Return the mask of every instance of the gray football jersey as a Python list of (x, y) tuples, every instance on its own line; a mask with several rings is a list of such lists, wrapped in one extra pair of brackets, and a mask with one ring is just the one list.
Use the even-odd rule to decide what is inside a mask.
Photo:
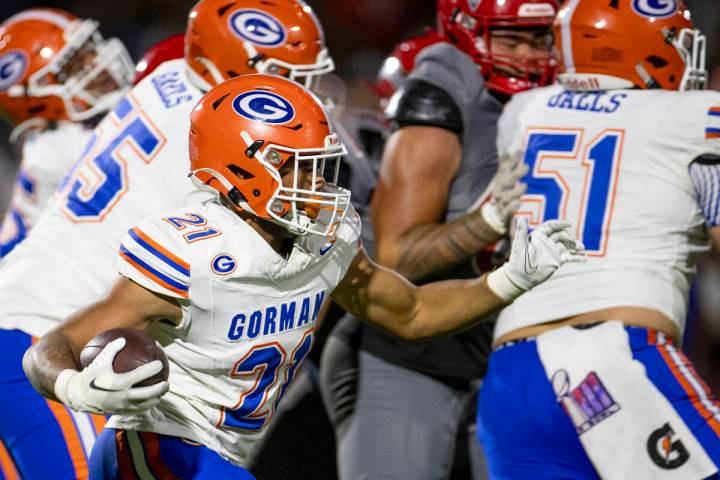
[(464, 128), (460, 138), (462, 146), (462, 156), (456, 177), (451, 183), (446, 220), (451, 220), (466, 213), (486, 190), (497, 169), (497, 157), (496, 144), (497, 122), (504, 106), (484, 88), (484, 80), (476, 63), (468, 56), (450, 44), (442, 42), (431, 46), (423, 50), (416, 59), (416, 67), (407, 78), (421, 80), (431, 84), (443, 90), (451, 97), (461, 113)]
[[(449, 221), (466, 213), (486, 191), (497, 169), (496, 133), (498, 120), (504, 106), (484, 88), (484, 81), (477, 66), (471, 58), (448, 43), (439, 43), (426, 48), (417, 56), (415, 68), (408, 78), (424, 81), (446, 92), (452, 99), (461, 113), (463, 128), (460, 138), (462, 149), (462, 157), (456, 176), (450, 185), (447, 210), (444, 221)], [(364, 349), (387, 360), (408, 368), (444, 378), (458, 378), (467, 379), (478, 378), (484, 375), (489, 354), (493, 322), (485, 322), (468, 331), (448, 338), (417, 344), (408, 343), (373, 328), (365, 328), (362, 344)], [(454, 278), (468, 278), (476, 275), (469, 261), (433, 279)], [(371, 227), (366, 223), (362, 230), (366, 230)]]

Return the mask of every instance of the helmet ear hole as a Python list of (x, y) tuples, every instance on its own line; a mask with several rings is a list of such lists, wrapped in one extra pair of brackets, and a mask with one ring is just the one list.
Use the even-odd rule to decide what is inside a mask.
[(243, 180), (249, 180), (256, 177), (252, 173), (234, 164), (230, 164), (226, 166), (235, 176)]

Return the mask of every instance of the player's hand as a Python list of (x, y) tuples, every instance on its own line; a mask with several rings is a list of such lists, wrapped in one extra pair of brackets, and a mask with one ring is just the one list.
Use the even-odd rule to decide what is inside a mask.
[(569, 262), (581, 262), (586, 260), (584, 245), (576, 239), (572, 231), (572, 226), (570, 222), (557, 220), (545, 222), (529, 235), (527, 219), (519, 217), (517, 224), (509, 260), (499, 269), (491, 273), (488, 277), (488, 286), (499, 297), (509, 303), (523, 293), (546, 280), (562, 265)]
[(132, 387), (137, 383), (149, 378), (161, 371), (163, 367), (161, 361), (155, 360), (126, 373), (115, 373), (112, 366), (115, 356), (125, 345), (125, 339), (121, 337), (107, 344), (92, 362), (81, 371), (65, 370), (58, 376), (54, 388), (56, 396), (60, 401), (75, 411), (98, 413), (138, 413), (151, 408), (158, 404), (161, 396), (169, 390), (169, 384), (166, 380), (149, 386)]
[(481, 212), (484, 222), (499, 234), (504, 235), (507, 231), (507, 226), (520, 204), (521, 196), (526, 192), (527, 184), (518, 181), (528, 172), (528, 167), (522, 160), (522, 152), (500, 154), (498, 161), (498, 170), (492, 182), (493, 185), (491, 199), (481, 207)]

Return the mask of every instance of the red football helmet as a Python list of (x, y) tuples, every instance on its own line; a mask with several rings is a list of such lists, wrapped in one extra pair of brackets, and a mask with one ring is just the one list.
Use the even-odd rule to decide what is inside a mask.
[(163, 63), (171, 60), (183, 58), (184, 54), (184, 33), (180, 33), (169, 37), (157, 43), (148, 50), (137, 64), (135, 68), (135, 77), (133, 81), (133, 85), (137, 85), (140, 81), (151, 73), (159, 66)]
[(334, 70), (334, 64), (327, 52), (322, 28), (311, 8), (301, 0), (240, 0), (233, 2), (222, 0), (201, 0), (191, 11), (186, 32), (186, 49), (185, 56), (190, 69), (190, 75), (196, 84), (205, 90), (229, 78), (250, 73), (262, 73), (278, 75), (300, 81), (309, 87), (314, 77)]
[[(549, 30), (547, 37), (547, 56), (527, 56), (500, 54), (492, 51), (491, 34), (492, 29), (512, 30), (517, 29), (549, 29), (559, 8), (559, 0), (438, 0), (438, 21), (440, 33), (479, 64), (488, 89), (504, 94), (509, 95), (538, 86), (548, 85), (553, 81), (557, 61), (552, 51)], [(507, 70), (525, 72), (522, 74), (508, 74)]]
[[(219, 192), (240, 210), (283, 226), (296, 235), (308, 233), (331, 235), (344, 217), (349, 204), (350, 192), (336, 186), (339, 163), (346, 150), (334, 132), (320, 100), (296, 82), (277, 76), (254, 74), (233, 78), (211, 89), (199, 102), (191, 114), (190, 147), (191, 170), (195, 180)], [(280, 171), (287, 162), (293, 162), (294, 173), (292, 185), (284, 185)], [(301, 184), (299, 177), (301, 169), (312, 167), (311, 187)], [(322, 176), (326, 161), (334, 161), (333, 178), (327, 184)]]
[(703, 89), (707, 82), (707, 72), (705, 68), (705, 37), (693, 28), (689, 12), (681, 0), (661, 2), (644, 0), (617, 0), (612, 6), (603, 0), (585, 0), (576, 4), (570, 4), (561, 10), (555, 23), (556, 37), (561, 56), (559, 81), (567, 88), (575, 90), (592, 90), (622, 88), (660, 88), (672, 90)]
[(133, 75), (133, 67), (129, 55), (120, 41), (115, 39), (104, 40), (98, 31), (98, 23), (92, 20), (82, 20), (59, 9), (27, 9), (11, 17), (0, 25), (0, 112), (15, 125), (31, 119), (41, 118), (50, 121), (68, 119), (74, 121), (81, 121), (108, 110), (114, 105), (129, 86)]
[(415, 57), (425, 48), (436, 43), (443, 41), (442, 37), (434, 30), (429, 28), (421, 35), (415, 36), (403, 41), (397, 45), (383, 63), (375, 81), (373, 87), (377, 94), (383, 99), (387, 99), (393, 95), (404, 83), (408, 74), (411, 72), (415, 64)]

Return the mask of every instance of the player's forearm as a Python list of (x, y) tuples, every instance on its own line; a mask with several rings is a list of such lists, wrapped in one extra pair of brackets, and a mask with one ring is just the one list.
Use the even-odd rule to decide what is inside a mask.
[(449, 335), (469, 328), (480, 322), (492, 312), (506, 305), (504, 301), (492, 293), (488, 286), (485, 277), (467, 280), (450, 280), (430, 283), (419, 287), (409, 286), (395, 302), (395, 308), (373, 312), (372, 306), (366, 313), (365, 318), (374, 325), (402, 338), (412, 341), (421, 341), (436, 337)]
[(393, 268), (413, 282), (417, 282), (445, 271), (463, 262), (467, 261), (484, 248), (498, 240), (500, 236), (497, 232), (487, 225), (480, 215), (480, 211), (476, 210), (445, 224), (422, 225), (414, 228), (402, 236), (399, 241), (403, 246), (397, 258), (380, 258), (381, 262)]
[(26, 375), (35, 389), (45, 397), (53, 400), (57, 399), (54, 390), (55, 382), (61, 371), (68, 369), (78, 369), (70, 340), (59, 332), (50, 332), (42, 338), (26, 352), (23, 358), (23, 368)]

